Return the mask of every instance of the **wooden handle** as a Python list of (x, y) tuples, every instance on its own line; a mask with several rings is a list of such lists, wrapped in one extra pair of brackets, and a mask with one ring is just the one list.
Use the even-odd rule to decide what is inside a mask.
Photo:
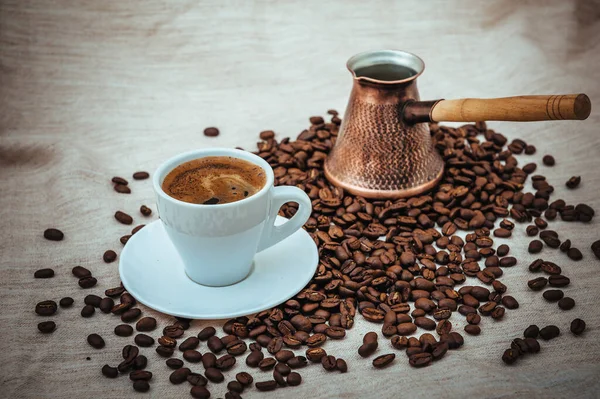
[(568, 95), (549, 95), (521, 96), (491, 99), (470, 99), (443, 100), (436, 102), (430, 112), (431, 120), (437, 122), (446, 121), (471, 122), (495, 120), (504, 121), (532, 121), (555, 120), (585, 120), (591, 113), (591, 103), (589, 97), (584, 94), (570, 94)]

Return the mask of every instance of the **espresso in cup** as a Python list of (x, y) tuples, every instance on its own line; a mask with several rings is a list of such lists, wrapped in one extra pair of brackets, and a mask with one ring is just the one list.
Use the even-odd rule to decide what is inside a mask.
[(177, 166), (167, 174), (162, 183), (162, 188), (165, 193), (178, 200), (190, 203), (207, 205), (224, 204), (238, 201), (256, 194), (263, 188), (266, 182), (266, 174), (260, 166), (242, 159), (228, 156), (210, 156), (188, 161)]

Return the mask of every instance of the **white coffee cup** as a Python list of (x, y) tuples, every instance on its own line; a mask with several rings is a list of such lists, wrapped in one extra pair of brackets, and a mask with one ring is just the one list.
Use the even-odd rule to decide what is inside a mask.
[[(183, 262), (187, 276), (197, 283), (210, 286), (224, 286), (233, 284), (242, 280), (250, 273), (255, 254), (278, 243), (301, 228), (311, 214), (311, 202), (306, 193), (297, 187), (287, 186), (274, 187), (274, 175), (271, 166), (264, 160), (258, 156), (246, 151), (222, 148), (212, 148), (192, 151), (178, 155), (164, 162), (156, 171), (153, 177), (153, 183), (157, 198), (158, 213), (167, 233)], [(248, 161), (261, 167), (266, 172), (266, 183), (256, 194), (235, 202), (214, 205), (192, 204), (175, 199), (163, 191), (162, 184), (166, 175), (176, 167), (188, 161), (210, 156), (228, 156)], [(281, 206), (287, 202), (295, 202), (299, 204), (296, 214), (283, 225), (275, 226), (274, 222)], [(285, 272), (285, 264), (281, 272)]]

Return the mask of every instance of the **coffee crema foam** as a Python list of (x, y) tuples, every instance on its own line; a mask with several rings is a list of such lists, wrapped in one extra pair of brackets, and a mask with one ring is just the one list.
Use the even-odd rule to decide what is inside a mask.
[(200, 204), (223, 204), (238, 201), (256, 194), (266, 184), (266, 173), (261, 167), (243, 159), (226, 156), (211, 156), (188, 161), (178, 166), (168, 173), (162, 184), (163, 191), (173, 198), (189, 203)]

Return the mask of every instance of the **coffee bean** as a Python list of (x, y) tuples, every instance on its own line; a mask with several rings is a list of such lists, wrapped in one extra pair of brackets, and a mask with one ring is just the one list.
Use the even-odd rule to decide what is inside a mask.
[(524, 337), (529, 338), (537, 338), (540, 330), (539, 331), (539, 327), (536, 325), (531, 325), (525, 329), (524, 332)]
[(63, 297), (59, 302), (60, 307), (63, 308), (67, 308), (72, 306), (74, 302), (74, 299), (70, 297)]
[(337, 367), (337, 360), (334, 356), (330, 355), (326, 356), (324, 356), (321, 360), (321, 364), (323, 368), (327, 371), (334, 371)]
[(172, 358), (166, 360), (166, 364), (169, 368), (174, 369), (179, 369), (183, 367), (184, 363), (182, 360), (174, 358)]
[(529, 236), (535, 236), (539, 233), (539, 229), (538, 227), (533, 225), (530, 225), (526, 227), (526, 234)]
[(133, 222), (133, 218), (129, 215), (121, 211), (117, 211), (114, 216), (116, 220), (123, 224), (127, 225), (131, 225)]
[(541, 251), (543, 248), (543, 243), (539, 240), (534, 240), (529, 243), (528, 250), (529, 253), (534, 254), (541, 252)]
[(504, 363), (509, 365), (515, 363), (520, 355), (518, 351), (508, 348), (510, 349), (506, 349), (502, 356), (502, 360)]
[(210, 381), (215, 383), (219, 383), (224, 381), (224, 377), (220, 370), (219, 370), (215, 368), (207, 368), (204, 374), (206, 378)]
[(137, 308), (132, 308), (128, 310), (127, 310), (121, 314), (121, 320), (126, 323), (132, 322), (133, 321), (138, 318), (141, 314), (141, 310)]
[(277, 388), (278, 384), (275, 380), (268, 380), (266, 381), (257, 382), (256, 381), (255, 386), (259, 391), (271, 391)]
[(479, 326), (474, 324), (469, 324), (464, 327), (464, 331), (469, 334), (472, 335), (479, 335), (481, 331), (481, 330)]
[(103, 259), (105, 263), (110, 263), (115, 261), (117, 257), (117, 255), (115, 251), (111, 250), (107, 250), (103, 255)]
[(116, 184), (128, 185), (128, 181), (125, 179), (121, 177), (116, 176), (112, 178), (111, 181)]
[(417, 327), (414, 323), (402, 323), (397, 326), (397, 330), (398, 334), (403, 335), (410, 335), (414, 332), (416, 331)]
[(150, 387), (149, 383), (146, 381), (140, 380), (133, 382), (133, 387), (135, 391), (144, 393), (149, 391)]
[(591, 244), (591, 249), (597, 259), (600, 259), (600, 240), (597, 240)]
[(111, 298), (106, 297), (106, 298), (101, 299), (99, 303), (99, 308), (102, 312), (107, 314), (111, 312), (111, 311), (114, 306), (114, 300)]
[(241, 340), (235, 340), (227, 344), (226, 348), (227, 352), (231, 355), (238, 356), (246, 352), (247, 348), (247, 346), (245, 342)]
[(576, 318), (571, 322), (570, 327), (570, 331), (575, 335), (581, 335), (584, 331), (586, 327), (586, 323), (582, 319)]
[(375, 352), (378, 346), (377, 341), (373, 341), (375, 342), (369, 342), (364, 344), (359, 347), (358, 352), (361, 357), (368, 357)]
[(551, 155), (545, 155), (542, 160), (544, 164), (544, 165), (549, 166), (554, 166), (555, 164), (555, 160), (553, 156)]
[(584, 257), (583, 256), (580, 250), (576, 248), (572, 247), (567, 252), (567, 256), (571, 259), (575, 261), (578, 261), (582, 259)]
[(101, 297), (96, 295), (90, 294), (91, 295), (87, 295), (84, 299), (84, 303), (87, 305), (90, 305), (94, 307), (99, 307), (100, 303), (102, 299)]
[(55, 241), (59, 241), (63, 240), (64, 236), (63, 232), (57, 229), (53, 228), (49, 228), (44, 231), (44, 237), (48, 240)]
[(496, 253), (498, 256), (503, 257), (507, 255), (509, 253), (510, 249), (508, 245), (504, 244), (502, 244), (497, 248)]
[(277, 363), (275, 367), (275, 371), (284, 376), (286, 376), (291, 372), (291, 368), (287, 365), (284, 363)]
[(130, 326), (126, 324), (121, 324), (117, 326), (116, 326), (114, 330), (114, 333), (118, 336), (124, 337), (131, 336), (133, 333), (133, 328)]
[(36, 306), (35, 311), (38, 315), (44, 316), (48, 316), (52, 315), (56, 312), (58, 307), (55, 301), (50, 300), (46, 300), (46, 301), (39, 302)]
[(52, 333), (55, 329), (57, 324), (53, 321), (43, 321), (45, 322), (40, 322), (38, 325), (38, 330), (43, 333), (45, 334)]
[(199, 352), (195, 350), (190, 349), (184, 351), (183, 354), (184, 359), (192, 363), (199, 363), (202, 359), (202, 354)]
[(151, 331), (155, 329), (157, 323), (155, 318), (151, 317), (144, 317), (137, 321), (136, 326), (136, 330), (142, 332), (146, 332)]
[(519, 304), (517, 300), (513, 297), (508, 295), (504, 295), (502, 299), (502, 304), (508, 309), (515, 309), (519, 308)]
[(90, 346), (94, 347), (96, 349), (100, 349), (104, 347), (105, 346), (105, 342), (101, 336), (95, 333), (91, 333), (93, 334), (88, 335), (87, 340)]
[(189, 383), (194, 386), (206, 386), (208, 382), (208, 380), (202, 374), (192, 372), (188, 374), (187, 379), (188, 383)]
[[(174, 348), (160, 345), (158, 347), (157, 345), (156, 352), (157, 354), (162, 357), (170, 357), (172, 356), (174, 352)], [(138, 336), (140, 335), (139, 333)]]
[(515, 350), (516, 351), (520, 354), (524, 354), (530, 351), (527, 345), (524, 340), (520, 338), (515, 338), (511, 343), (511, 349)]
[(336, 369), (342, 373), (346, 373), (348, 368), (347, 369), (347, 364), (345, 360), (340, 358), (339, 357), (336, 361)]
[(558, 301), (558, 307), (563, 310), (570, 310), (575, 306), (575, 302), (572, 298), (568, 297), (564, 297)]
[(202, 360), (203, 365), (205, 369), (212, 368), (216, 368), (216, 363), (217, 359), (215, 355), (210, 352), (208, 352), (203, 355)]
[(499, 264), (502, 267), (511, 267), (515, 265), (516, 265), (517, 261), (515, 257), (509, 256), (507, 256), (500, 259)]
[(144, 171), (137, 171), (139, 172), (135, 172), (132, 177), (136, 180), (143, 180), (148, 178), (149, 177), (149, 173)]
[(155, 339), (145, 334), (137, 334), (134, 339), (134, 341), (138, 346), (143, 347), (149, 347), (155, 344)]
[(227, 355), (222, 356), (216, 360), (216, 366), (219, 370), (226, 371), (233, 367), (234, 366), (236, 362), (236, 358), (229, 354), (225, 354)]
[(547, 340), (549, 340), (555, 338), (560, 335), (560, 330), (557, 326), (551, 325), (550, 325), (543, 328), (539, 331), (539, 335), (542, 339)]
[(246, 359), (246, 364), (250, 367), (258, 367), (260, 362), (264, 359), (264, 354), (260, 351), (251, 351), (251, 352)]
[(436, 322), (433, 320), (429, 318), (425, 317), (419, 317), (415, 318), (414, 323), (415, 325), (426, 330), (434, 330), (436, 327)]
[(129, 375), (130, 380), (135, 381), (148, 381), (152, 379), (152, 373), (148, 371), (142, 370), (134, 370), (136, 371), (132, 371)]
[(297, 386), (301, 384), (302, 380), (302, 378), (300, 374), (296, 372), (291, 372), (287, 377), (286, 382), (287, 380), (288, 385), (293, 386)]
[(205, 341), (207, 340), (211, 337), (215, 335), (216, 331), (214, 327), (207, 327), (203, 329), (198, 333), (198, 337), (201, 341)]
[(131, 194), (131, 190), (127, 185), (119, 184), (115, 184), (114, 186), (114, 190), (119, 193)]
[(241, 372), (236, 374), (236, 379), (239, 383), (245, 387), (251, 385), (253, 381), (253, 378), (249, 373), (245, 372)]
[(90, 288), (94, 287), (97, 283), (97, 279), (93, 277), (89, 276), (90, 277), (84, 277), (79, 279), (78, 283), (81, 288)]
[(287, 365), (293, 369), (301, 368), (305, 367), (308, 363), (307, 364), (307, 359), (303, 356), (295, 356), (295, 357), (289, 360), (288, 359)]
[[(179, 367), (173, 367), (167, 363), (170, 368), (175, 368), (175, 371), (172, 372), (169, 377), (169, 381), (173, 384), (180, 384), (186, 381), (191, 372), (190, 368), (183, 368), (183, 361), (179, 361), (182, 363), (176, 363), (172, 362), (171, 364)], [(179, 360), (177, 359), (170, 359), (166, 362), (173, 360)]]
[(120, 242), (124, 245), (126, 244), (131, 237), (131, 235), (125, 235), (120, 238)]
[[(589, 206), (586, 204), (579, 204), (577, 205), (576, 205), (574, 210), (575, 212), (576, 219), (582, 222), (590, 222), (592, 219), (595, 213), (593, 209)], [(565, 220), (565, 212), (561, 213), (561, 217)]]
[(196, 337), (188, 337), (187, 339), (182, 342), (179, 346), (179, 350), (181, 351), (192, 350), (196, 349), (198, 347), (200, 340)]
[(177, 344), (177, 340), (174, 340), (176, 339), (165, 336), (161, 336), (163, 337), (158, 338), (158, 344), (168, 348), (175, 348)]
[(528, 353), (538, 353), (540, 350), (540, 346), (538, 341), (534, 338), (529, 337), (524, 339), (524, 343), (527, 349)]
[(548, 281), (549, 280), (544, 277), (539, 277), (528, 281), (528, 287), (532, 290), (537, 291), (542, 289), (547, 285)]
[(381, 355), (375, 358), (372, 363), (375, 368), (382, 368), (387, 366), (392, 363), (395, 358), (395, 354), (394, 353), (391, 353), (387, 354)]
[(54, 274), (55, 274), (53, 269), (49, 268), (43, 268), (45, 269), (40, 269), (34, 272), (34, 278), (43, 278), (41, 279), (50, 278), (54, 276)]
[(224, 346), (222, 342), (218, 337), (213, 335), (208, 338), (207, 347), (214, 353), (218, 353), (223, 350)]
[(235, 380), (234, 381), (230, 381), (227, 385), (227, 389), (230, 391), (236, 392), (238, 393), (242, 393), (244, 389), (244, 386), (239, 382)]
[(548, 279), (548, 284), (553, 287), (564, 287), (570, 284), (570, 280), (568, 277), (561, 275), (550, 275)]
[(219, 129), (215, 127), (209, 127), (204, 129), (204, 135), (208, 137), (215, 137), (219, 135)]
[(433, 359), (433, 358), (432, 354), (424, 352), (425, 353), (419, 353), (409, 356), (409, 364), (413, 367), (419, 368), (428, 366), (432, 363)]
[(258, 366), (262, 371), (266, 371), (270, 370), (275, 366), (276, 362), (276, 360), (275, 359), (271, 357), (268, 357), (263, 359), (259, 362)]
[[(475, 313), (469, 313), (466, 317), (466, 319), (469, 324), (473, 324), (476, 325), (480, 323), (481, 321), (481, 317), (479, 314)], [(450, 333), (450, 330), (446, 330), (448, 331), (444, 331), (438, 332), (439, 335), (446, 334)]]
[(176, 325), (169, 325), (171, 326), (166, 326), (163, 330), (163, 335), (167, 336), (171, 338), (177, 338), (181, 337), (184, 333), (184, 329), (180, 326)]
[(104, 376), (108, 378), (117, 378), (118, 374), (118, 371), (116, 367), (112, 367), (107, 364), (103, 366), (101, 371)]
[(554, 302), (558, 301), (563, 298), (564, 294), (565, 293), (561, 290), (555, 289), (550, 289), (543, 292), (543, 298), (547, 300), (548, 301)]

